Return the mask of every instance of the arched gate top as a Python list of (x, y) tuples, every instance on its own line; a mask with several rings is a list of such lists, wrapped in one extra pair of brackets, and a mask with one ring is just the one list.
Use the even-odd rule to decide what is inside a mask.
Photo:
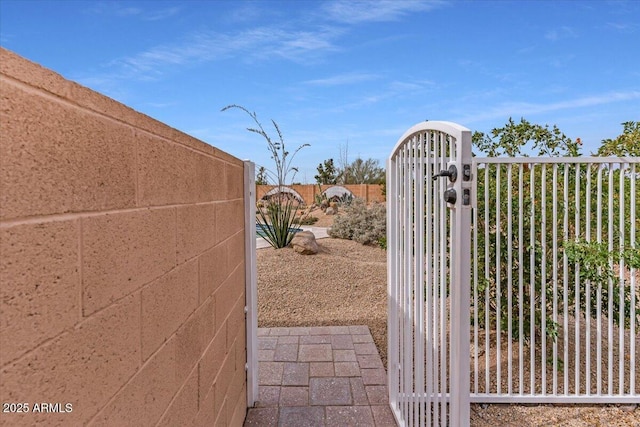
[(427, 131), (435, 131), (444, 133), (452, 136), (457, 140), (461, 140), (464, 133), (468, 133), (470, 135), (471, 131), (467, 128), (456, 123), (447, 121), (424, 121), (413, 126), (404, 133), (399, 139), (395, 145), (391, 153), (391, 157), (394, 157), (398, 151), (406, 141), (406, 140), (416, 134)]

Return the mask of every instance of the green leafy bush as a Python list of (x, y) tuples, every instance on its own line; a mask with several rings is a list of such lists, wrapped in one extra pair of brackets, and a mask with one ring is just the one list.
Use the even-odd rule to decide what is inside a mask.
[[(632, 298), (630, 285), (621, 286), (619, 275), (615, 272), (613, 266), (615, 262), (620, 268), (620, 260), (629, 268), (640, 268), (640, 248), (629, 247), (622, 250), (609, 250), (607, 243), (588, 242), (579, 238), (576, 242), (564, 242), (564, 249), (570, 263), (580, 264), (580, 307), (582, 313), (586, 313), (588, 307), (592, 318), (597, 318), (598, 309), (606, 308), (611, 305), (613, 322), (619, 326), (621, 315), (624, 320), (624, 327), (630, 329), (632, 305), (635, 304), (636, 323), (640, 325), (640, 299)], [(587, 302), (585, 286), (587, 282), (600, 292), (601, 305), (594, 301)], [(570, 293), (569, 297), (571, 304), (575, 303), (575, 295)]]
[[(609, 170), (609, 166), (563, 165), (512, 166), (501, 164), (488, 164), (478, 172), (477, 189), (478, 198), (474, 225), (478, 230), (475, 260), (478, 276), (477, 294), (486, 296), (479, 299), (475, 307), (479, 328), (494, 327), (499, 316), (499, 327), (511, 337), (518, 338), (521, 326), (524, 342), (532, 342), (534, 338), (555, 341), (563, 328), (554, 315), (554, 304), (567, 305), (571, 314), (578, 311), (583, 318), (597, 319), (598, 315), (611, 317), (616, 326), (630, 328), (631, 310), (635, 303), (636, 324), (640, 324), (640, 299), (632, 300), (629, 283), (619, 283), (620, 268), (636, 268), (640, 263), (640, 251), (636, 240), (632, 247), (621, 248), (586, 240), (586, 223), (592, 231), (598, 228), (597, 215), (585, 216), (588, 202), (593, 210), (599, 197), (604, 200), (612, 199), (611, 211), (603, 212), (603, 218), (624, 218), (624, 226), (612, 228), (611, 235), (606, 226), (602, 231), (601, 241), (620, 242), (620, 230), (630, 230), (633, 220), (640, 228), (640, 218), (631, 216), (630, 204), (622, 204), (620, 200), (630, 200), (633, 176), (618, 169)], [(533, 125), (523, 119), (519, 125), (510, 119), (506, 127), (492, 130), (492, 136), (474, 133), (474, 145), (491, 156), (522, 155), (525, 149), (531, 149), (536, 156), (579, 156), (579, 142), (570, 140), (555, 127)], [(509, 233), (509, 220), (518, 217), (518, 211), (522, 214), (520, 232)], [(595, 184), (589, 189), (587, 182), (596, 183), (600, 172), (612, 183), (599, 190)], [(567, 278), (567, 292), (560, 276), (555, 280), (551, 272), (555, 269)], [(552, 201), (554, 192), (558, 196), (555, 214)], [(560, 225), (555, 235), (551, 217)], [(581, 229), (574, 225), (575, 217), (580, 217)], [(554, 175), (569, 177), (554, 182)], [(568, 225), (565, 232), (561, 227), (566, 217)], [(636, 201), (640, 196), (640, 187), (636, 186)], [(578, 287), (577, 294), (571, 283), (572, 279)], [(548, 203), (542, 205), (543, 195)], [(518, 307), (524, 313), (520, 318)], [(523, 185), (516, 184), (520, 178)], [(514, 215), (509, 213), (510, 205)]]
[(363, 199), (355, 198), (351, 203), (343, 209), (342, 213), (335, 218), (334, 223), (328, 233), (331, 237), (352, 240), (365, 245), (378, 244), (384, 238), (386, 238), (386, 209), (384, 204), (375, 204), (368, 208)]

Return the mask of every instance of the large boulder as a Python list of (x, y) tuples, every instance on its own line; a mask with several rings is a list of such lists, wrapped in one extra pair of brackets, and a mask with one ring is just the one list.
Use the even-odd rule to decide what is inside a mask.
[(308, 231), (301, 231), (297, 232), (291, 242), (291, 246), (293, 247), (294, 251), (303, 255), (307, 255), (316, 254), (318, 251), (318, 246), (316, 241), (315, 236), (312, 232)]

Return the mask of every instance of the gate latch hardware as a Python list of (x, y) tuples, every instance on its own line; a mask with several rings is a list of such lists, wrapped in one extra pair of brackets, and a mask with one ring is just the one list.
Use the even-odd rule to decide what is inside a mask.
[(469, 164), (463, 164), (463, 181), (471, 181), (471, 165)]
[(433, 175), (432, 179), (435, 181), (438, 177), (448, 177), (450, 182), (452, 183), (456, 181), (457, 177), (457, 169), (455, 165), (451, 164), (448, 169), (449, 170), (442, 170), (438, 173), (434, 175)]
[(471, 204), (471, 193), (470, 189), (466, 188), (464, 189), (463, 190), (463, 197), (462, 204), (465, 206), (470, 206)]
[(451, 189), (446, 190), (444, 193), (444, 198), (446, 202), (451, 204), (455, 204), (457, 199), (457, 195), (455, 190), (451, 188)]

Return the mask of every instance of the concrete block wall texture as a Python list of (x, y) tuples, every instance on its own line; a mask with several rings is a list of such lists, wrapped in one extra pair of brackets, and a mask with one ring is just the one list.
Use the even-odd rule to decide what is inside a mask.
[[(352, 192), (354, 196), (364, 199), (366, 203), (384, 203), (386, 198), (383, 192), (383, 187), (378, 184), (347, 184), (338, 186), (345, 188)], [(299, 184), (287, 186), (300, 194), (306, 205), (310, 205), (315, 202), (315, 197), (335, 185), (321, 185), (319, 189), (318, 184)], [(256, 185), (256, 194), (257, 200), (260, 200), (267, 192), (276, 187), (273, 185)]]
[(30, 410), (26, 413), (0, 412), (0, 425), (89, 425), (134, 426), (242, 425), (246, 411), (246, 373), (243, 163), (236, 158), (49, 71), (6, 50), (0, 48), (0, 400), (8, 411)]

